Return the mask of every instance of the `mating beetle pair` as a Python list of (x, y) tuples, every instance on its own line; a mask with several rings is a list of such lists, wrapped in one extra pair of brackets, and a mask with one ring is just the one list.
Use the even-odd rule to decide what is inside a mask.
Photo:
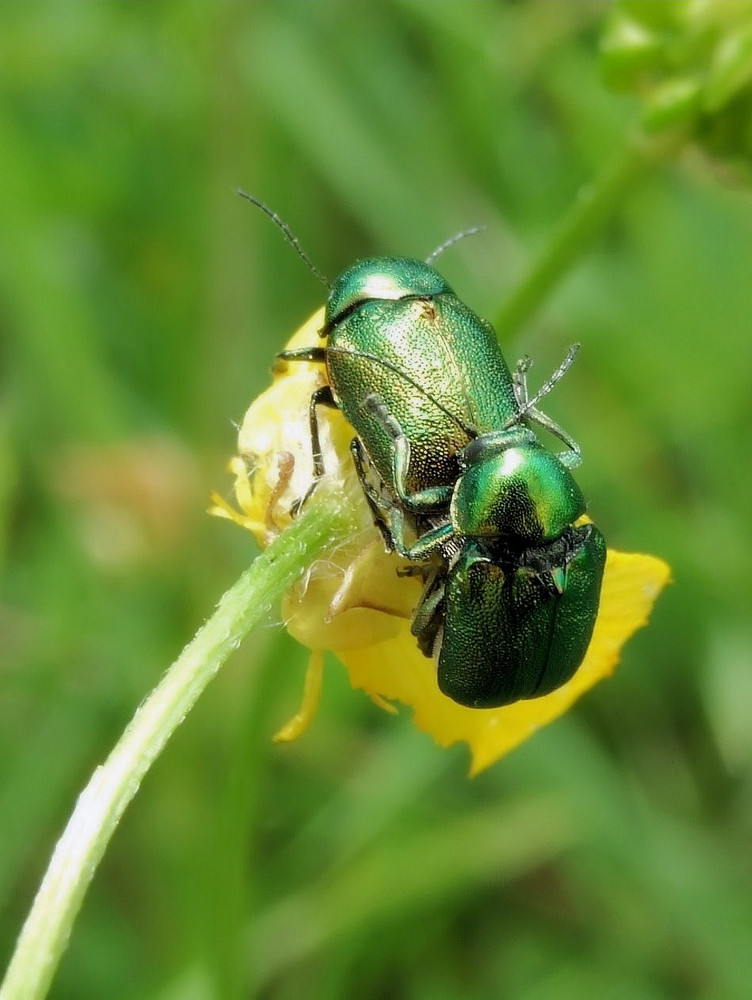
[[(412, 630), (423, 653), (437, 656), (439, 688), (451, 699), (473, 708), (494, 707), (552, 692), (573, 675), (586, 653), (597, 614), (606, 552), (604, 538), (592, 523), (582, 523), (586, 503), (569, 470), (580, 460), (576, 443), (534, 405), (569, 367), (574, 351), (534, 398), (528, 398), (526, 375), (530, 363), (524, 359), (511, 374), (492, 328), (468, 309), (430, 264), (406, 258), (384, 257), (364, 260), (349, 268), (334, 282), (327, 301), (321, 346), (281, 353), (282, 360), (325, 362), (329, 381), (310, 398), (310, 418), (315, 484), (324, 474), (316, 412), (319, 405), (339, 407), (356, 432), (351, 449), (362, 487), (388, 546), (415, 562), (427, 583), (413, 618)], [(557, 456), (544, 448), (531, 428), (536, 423), (564, 441), (568, 450)]]

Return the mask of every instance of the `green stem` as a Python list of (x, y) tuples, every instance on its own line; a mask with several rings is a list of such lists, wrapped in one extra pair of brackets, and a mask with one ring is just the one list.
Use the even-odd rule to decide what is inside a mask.
[(643, 135), (628, 141), (616, 158), (591, 185), (581, 191), (567, 214), (556, 229), (526, 278), (518, 287), (503, 307), (497, 319), (496, 330), (503, 341), (515, 334), (549, 296), (556, 285), (575, 263), (585, 247), (593, 237), (616, 213), (623, 203), (627, 193), (650, 167), (678, 151), (685, 137), (677, 135), (660, 141), (648, 140)]
[(97, 767), (78, 801), (56, 848), (21, 933), (0, 991), (0, 1000), (40, 1000), (46, 995), (91, 879), (126, 808), (155, 759), (222, 664), (250, 630), (267, 616), (269, 608), (334, 538), (347, 535), (353, 529), (347, 512), (340, 506), (325, 501), (310, 504), (303, 515), (272, 544), (222, 597), (215, 612), (189, 643), (135, 715), (104, 764)]

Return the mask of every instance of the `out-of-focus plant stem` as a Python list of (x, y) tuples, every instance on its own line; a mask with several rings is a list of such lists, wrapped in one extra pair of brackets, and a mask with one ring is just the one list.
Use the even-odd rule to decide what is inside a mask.
[(613, 219), (632, 189), (654, 166), (677, 153), (684, 143), (685, 135), (676, 133), (656, 141), (641, 134), (627, 141), (617, 156), (592, 183), (580, 190), (572, 207), (556, 228), (527, 275), (501, 309), (495, 325), (499, 337), (505, 342), (514, 335), (548, 298), (556, 286), (577, 261), (596, 234)]

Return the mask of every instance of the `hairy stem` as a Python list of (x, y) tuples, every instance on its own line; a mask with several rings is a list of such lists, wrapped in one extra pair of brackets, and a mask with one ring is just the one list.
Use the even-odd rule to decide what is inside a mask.
[(189, 643), (139, 709), (103, 765), (97, 767), (80, 797), (57, 845), (18, 940), (0, 992), (0, 1000), (40, 1000), (45, 996), (66, 946), (71, 928), (100, 860), (124, 812), (153, 762), (222, 664), (250, 630), (267, 616), (269, 608), (333, 539), (351, 532), (350, 518), (343, 507), (324, 501), (310, 504), (303, 515), (272, 544), (222, 597), (215, 612)]

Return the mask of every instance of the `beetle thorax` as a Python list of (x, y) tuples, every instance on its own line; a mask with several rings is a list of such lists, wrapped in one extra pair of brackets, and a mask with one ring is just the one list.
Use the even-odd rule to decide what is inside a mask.
[(489, 451), (460, 475), (452, 498), (451, 517), (458, 533), (466, 536), (502, 539), (514, 547), (541, 544), (558, 538), (585, 510), (584, 500), (571, 474), (557, 459), (538, 444), (522, 444)]
[(475, 438), (457, 453), (457, 458), (461, 469), (467, 469), (475, 465), (484, 463), (502, 454), (510, 448), (537, 444), (537, 439), (534, 432), (519, 424), (509, 429), (490, 432)]

